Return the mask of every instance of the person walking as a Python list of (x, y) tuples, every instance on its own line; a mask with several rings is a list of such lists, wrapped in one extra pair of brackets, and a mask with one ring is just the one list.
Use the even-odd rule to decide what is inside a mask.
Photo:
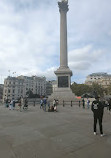
[(54, 98), (53, 103), (54, 108), (56, 104), (56, 100)]
[(24, 99), (21, 95), (20, 102), (21, 100), (21, 110), (23, 108), (24, 104)]
[(43, 99), (41, 99), (40, 102), (40, 109), (43, 108)]
[(27, 97), (25, 97), (23, 109), (28, 109), (28, 101)]
[(47, 100), (48, 109), (50, 109), (50, 102), (51, 101)]
[(22, 111), (21, 110), (22, 104), (21, 103), (21, 99), (19, 99), (18, 104), (18, 106), (21, 113)]
[(13, 111), (15, 108), (15, 100), (13, 98)]
[(9, 107), (9, 102), (7, 98), (5, 102), (5, 107), (9, 108), (7, 107)]
[(82, 100), (83, 104), (83, 108), (85, 108), (85, 102), (84, 97)]
[(87, 107), (89, 110), (90, 102), (90, 101), (87, 97)]
[(10, 102), (9, 106), (9, 110), (14, 110), (13, 105), (13, 98)]
[(47, 99), (45, 97), (43, 100), (43, 106), (44, 106), (43, 110), (46, 111), (46, 109)]
[(99, 122), (100, 136), (104, 136), (103, 131), (102, 122), (104, 110), (104, 106), (100, 100), (99, 102), (99, 98), (100, 97), (96, 96), (94, 101), (92, 103), (91, 110), (93, 111), (94, 121), (94, 126), (93, 124), (94, 131), (94, 135), (97, 135), (96, 131), (97, 132), (96, 128), (97, 122), (98, 119)]

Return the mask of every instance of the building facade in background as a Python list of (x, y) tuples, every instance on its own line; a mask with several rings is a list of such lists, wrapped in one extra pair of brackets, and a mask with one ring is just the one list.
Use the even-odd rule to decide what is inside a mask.
[(48, 96), (52, 94), (57, 86), (57, 81), (56, 80), (52, 80), (50, 81), (46, 81), (46, 95)]
[(0, 101), (3, 97), (3, 89), (4, 85), (2, 84), (0, 84)]
[(106, 73), (93, 73), (89, 75), (88, 75), (85, 81), (85, 84), (90, 85), (92, 85), (92, 83), (97, 83), (103, 87), (103, 88), (107, 88), (111, 83), (111, 75)]
[(52, 94), (53, 90), (52, 85), (52, 81), (46, 81), (46, 95), (48, 96)]
[(3, 97), (3, 101), (7, 99), (16, 99), (22, 97), (20, 96), (25, 97), (27, 96), (27, 92), (30, 90), (34, 93), (32, 94), (37, 94), (41, 96), (45, 96), (46, 94), (46, 78), (44, 77), (40, 77), (34, 76), (30, 77), (26, 76), (12, 77), (8, 76), (10, 77), (7, 77), (4, 81)]

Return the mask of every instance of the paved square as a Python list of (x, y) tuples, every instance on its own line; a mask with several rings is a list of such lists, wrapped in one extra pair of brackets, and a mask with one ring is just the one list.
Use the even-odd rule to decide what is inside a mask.
[(93, 135), (93, 115), (91, 109), (83, 109), (81, 106), (80, 108), (76, 105), (72, 107), (68, 106), (63, 107), (58, 105), (58, 112), (45, 112), (37, 105), (34, 107), (29, 105), (29, 110), (20, 112), (16, 109), (11, 111), (7, 108), (0, 106), (0, 157), (3, 158), (100, 158), (111, 158), (111, 116), (105, 108), (103, 123), (103, 129), (106, 134), (104, 137), (100, 137), (98, 129), (98, 135), (96, 136)]

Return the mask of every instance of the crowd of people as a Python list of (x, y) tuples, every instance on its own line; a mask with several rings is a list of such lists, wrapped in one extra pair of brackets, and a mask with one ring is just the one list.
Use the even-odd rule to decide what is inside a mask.
[(15, 108), (16, 103), (17, 105), (17, 109), (21, 111), (23, 110), (21, 109), (28, 109), (28, 101), (26, 97), (25, 98), (21, 97), (17, 100), (13, 100), (15, 99), (9, 100), (11, 99), (6, 99), (5, 103), (5, 107), (9, 108), (9, 110), (14, 110)]
[[(21, 97), (17, 100), (11, 99), (13, 100), (7, 99), (5, 101), (5, 107), (9, 108), (9, 110), (14, 110), (15, 108), (15, 104), (17, 108), (20, 112), (21, 111), (24, 109), (28, 109), (28, 101), (27, 97), (23, 98), (24, 97)], [(58, 100), (54, 99), (51, 105), (50, 102), (46, 99), (48, 98), (43, 97), (45, 98), (41, 98), (40, 103), (40, 109), (43, 109), (45, 111), (52, 112), (56, 111), (57, 113), (57, 110)], [(35, 104), (34, 105), (35, 107)]]
[(47, 111), (50, 112), (55, 112), (53, 111), (57, 112), (57, 110), (58, 100), (54, 99), (52, 105), (51, 105), (49, 101), (48, 102), (46, 98), (41, 98), (40, 103), (40, 109), (43, 109), (45, 112), (47, 108), (46, 107), (47, 105), (48, 109)]
[[(83, 97), (81, 101), (79, 99), (79, 104), (78, 104), (80, 108), (81, 104), (84, 110), (86, 108), (89, 109), (91, 108), (92, 101), (89, 100), (89, 98), (84, 99)], [(107, 107), (108, 112), (111, 114), (111, 98), (105, 100), (101, 99), (101, 102), (104, 107)]]
[[(94, 118), (94, 122), (93, 127), (94, 135), (97, 135), (97, 131), (96, 126), (97, 126), (97, 122), (99, 122), (100, 135), (103, 136), (104, 136), (102, 123), (104, 111), (104, 107), (107, 107), (108, 113), (111, 114), (111, 98), (107, 99), (109, 100), (105, 100), (101, 99), (101, 101), (99, 96), (97, 96), (96, 95), (95, 100), (91, 101), (87, 97), (86, 99), (82, 98), (83, 99), (78, 101), (79, 105), (80, 108), (82, 104), (83, 109), (88, 108), (86, 109), (91, 109), (93, 113)], [(17, 100), (11, 99), (13, 100), (6, 99), (5, 104), (6, 107), (10, 109), (8, 110), (14, 110), (15, 108), (15, 104), (17, 104), (18, 110), (22, 111), (24, 109), (28, 109), (28, 102), (27, 98), (26, 98), (21, 97)], [(43, 109), (44, 111), (51, 112), (57, 112), (58, 100), (54, 99), (53, 102), (49, 102), (46, 97), (40, 99), (40, 109)], [(71, 100), (71, 104), (72, 106), (72, 102)]]

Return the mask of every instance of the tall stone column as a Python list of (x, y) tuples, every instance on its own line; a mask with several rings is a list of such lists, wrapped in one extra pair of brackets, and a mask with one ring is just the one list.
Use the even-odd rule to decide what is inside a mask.
[(72, 92), (70, 87), (71, 83), (71, 81), (72, 71), (69, 69), (68, 64), (68, 60), (67, 43), (67, 13), (69, 9), (68, 8), (68, 0), (62, 0), (59, 2), (58, 3), (60, 15), (60, 66), (54, 73), (56, 74), (57, 78), (57, 85), (52, 94), (49, 98), (49, 100), (58, 99), (59, 101), (59, 103), (64, 101), (69, 102), (73, 101), (75, 99), (75, 95)]
[[(60, 88), (64, 87), (65, 88), (70, 88), (70, 78), (72, 74), (72, 71), (69, 69), (68, 64), (68, 59), (67, 44), (67, 13), (69, 9), (68, 8), (68, 0), (61, 0), (61, 2), (58, 2), (58, 4), (60, 15), (60, 65), (59, 70), (58, 68), (56, 72), (55, 70), (55, 73), (57, 77), (57, 87)], [(62, 84), (63, 83), (65, 84)]]
[(68, 2), (66, 1), (61, 1), (63, 2), (58, 2), (59, 9), (60, 13), (60, 67), (62, 68), (66, 68), (68, 67), (68, 63), (67, 50), (67, 16), (68, 6)]

